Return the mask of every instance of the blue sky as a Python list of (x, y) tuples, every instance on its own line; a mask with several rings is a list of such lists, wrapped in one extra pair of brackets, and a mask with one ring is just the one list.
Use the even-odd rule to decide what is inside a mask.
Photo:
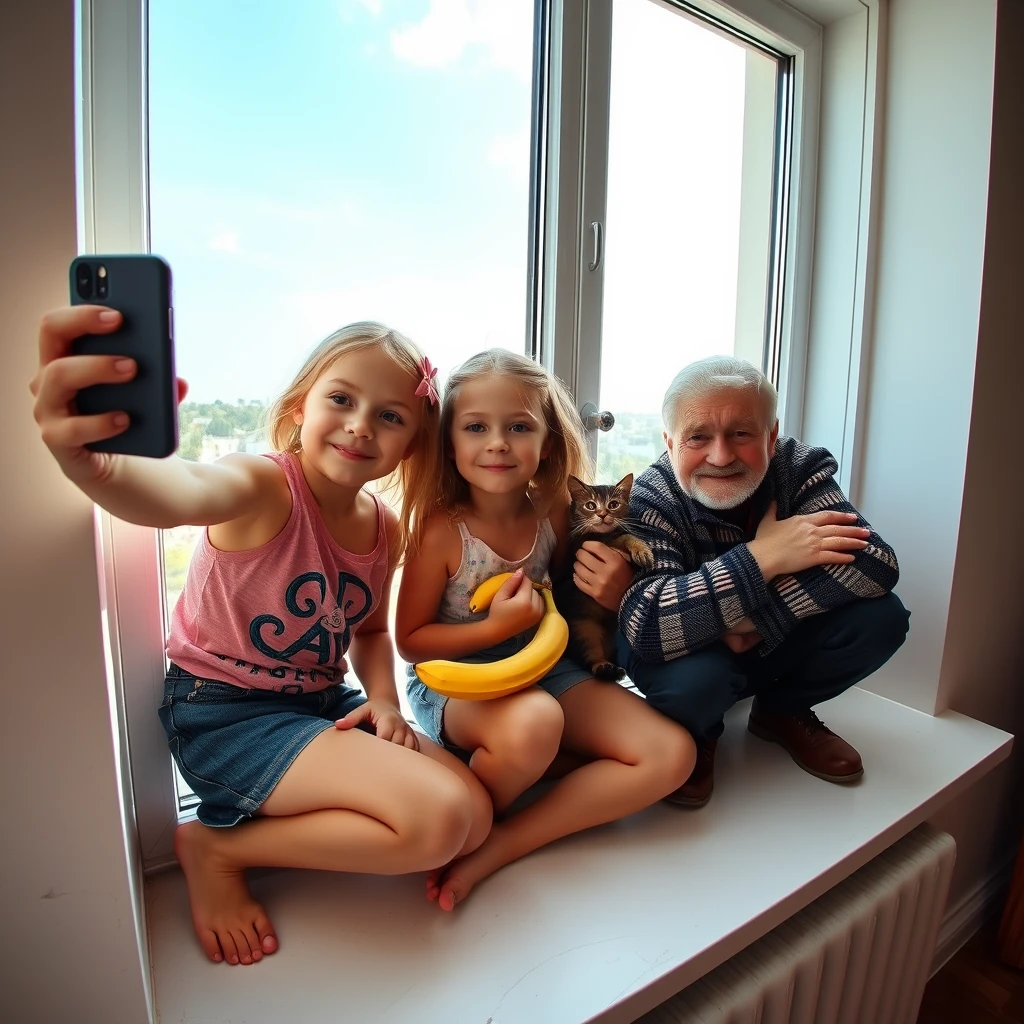
[(532, 3), (473, 5), (454, 3), (306, 0), (298, 4), (152, 0), (150, 20), (150, 145), (152, 248), (170, 261), (174, 275), (179, 372), (190, 379), (196, 399), (269, 398), (321, 337), (345, 321), (382, 319), (416, 338), (439, 364), (449, 364), (488, 344), (524, 344)]
[[(353, 319), (380, 319), (416, 338), (442, 372), (479, 349), (495, 344), (523, 350), (525, 326), (533, 0), (196, 0), (150, 0), (150, 158), (152, 250), (169, 260), (174, 275), (178, 366), (197, 400), (271, 399), (323, 335)], [(601, 404), (616, 411), (657, 412), (668, 372), (699, 356), (733, 348), (746, 52), (739, 46), (647, 0), (616, 0), (614, 23), (604, 313), (605, 365)]]

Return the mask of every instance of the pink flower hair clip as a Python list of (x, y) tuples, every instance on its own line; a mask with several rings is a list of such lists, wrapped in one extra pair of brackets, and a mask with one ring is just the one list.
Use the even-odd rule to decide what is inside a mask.
[(439, 403), (439, 393), (435, 381), (438, 370), (433, 366), (425, 355), (420, 362), (418, 368), (422, 375), (422, 379), (415, 391), (416, 397), (426, 397), (432, 406)]

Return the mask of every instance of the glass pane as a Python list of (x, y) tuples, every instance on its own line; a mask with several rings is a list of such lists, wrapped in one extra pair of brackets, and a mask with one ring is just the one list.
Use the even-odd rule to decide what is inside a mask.
[(761, 366), (768, 292), (775, 124), (777, 61), (684, 15), (648, 0), (616, 0), (613, 11), (608, 176), (602, 340), (601, 409), (613, 411), (617, 425), (599, 438), (599, 480), (611, 481), (646, 468), (664, 449), (660, 411), (662, 396), (673, 374), (694, 359), (718, 353), (737, 354)]
[[(466, 6), (438, 0), (323, 0), (210, 3), (205, 0), (149, 0), (149, 133), (151, 248), (170, 262), (174, 276), (177, 365), (191, 388), (181, 416), (181, 456), (209, 462), (230, 451), (265, 451), (259, 415), (321, 338), (346, 322), (379, 319), (412, 336), (442, 372), (483, 347), (500, 345), (523, 352), (526, 333), (533, 4), (486, 0)], [(167, 606), (174, 607), (200, 529), (184, 527), (163, 534)]]

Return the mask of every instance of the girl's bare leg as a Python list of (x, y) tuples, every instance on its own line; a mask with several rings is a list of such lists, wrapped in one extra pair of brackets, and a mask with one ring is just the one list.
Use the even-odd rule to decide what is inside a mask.
[(444, 910), (465, 897), (476, 883), (509, 863), (558, 838), (636, 812), (669, 794), (690, 776), (695, 760), (695, 745), (686, 730), (652, 709), (640, 698), (615, 684), (588, 680), (573, 687), (559, 699), (565, 715), (563, 746), (592, 760), (565, 775), (555, 786), (521, 811), (494, 825), (488, 838), (477, 851), (453, 862), (439, 882), (450, 899), (440, 901)]
[(486, 701), (448, 700), (444, 710), (444, 727), (447, 738), (455, 745), (472, 753), (469, 766), (490, 794), (496, 815), (501, 815), (516, 798), (541, 777), (556, 755), (562, 738), (564, 715), (558, 702), (539, 687), (531, 687), (508, 696)]
[(385, 874), (430, 870), (473, 848), (483, 840), (491, 821), (486, 793), (455, 758), (424, 740), (425, 756), (357, 729), (345, 732), (329, 729), (319, 735), (301, 752), (261, 808), (262, 817), (227, 828), (209, 828), (196, 821), (184, 824), (176, 833), (175, 848), (188, 884), (194, 926), (202, 948), (211, 959), (248, 964), (277, 949), (277, 939), (262, 907), (252, 899), (243, 873), (247, 867), (291, 867)]

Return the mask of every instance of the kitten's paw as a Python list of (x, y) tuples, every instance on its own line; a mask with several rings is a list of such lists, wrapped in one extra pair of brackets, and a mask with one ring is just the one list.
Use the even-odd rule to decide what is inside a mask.
[(654, 564), (654, 558), (653, 553), (648, 545), (644, 542), (636, 538), (631, 538), (628, 548), (631, 560), (637, 567), (646, 570), (653, 568)]
[(595, 679), (611, 681), (619, 681), (624, 677), (625, 673), (623, 669), (616, 665), (608, 661), (594, 663), (591, 667), (591, 671)]

